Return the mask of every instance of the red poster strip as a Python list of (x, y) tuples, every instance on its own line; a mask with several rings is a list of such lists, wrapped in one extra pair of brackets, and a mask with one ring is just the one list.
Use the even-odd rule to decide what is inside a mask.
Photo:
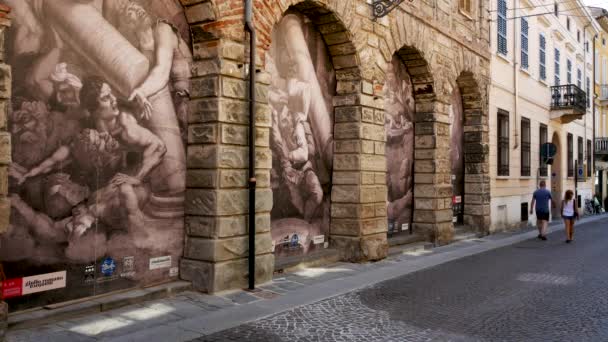
[(0, 298), (4, 299), (21, 296), (22, 294), (22, 288), (23, 278), (16, 278), (3, 281), (1, 284)]

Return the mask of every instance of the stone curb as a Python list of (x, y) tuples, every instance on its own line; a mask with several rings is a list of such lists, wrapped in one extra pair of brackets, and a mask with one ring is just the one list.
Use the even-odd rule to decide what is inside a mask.
[(45, 307), (20, 313), (10, 314), (8, 317), (8, 325), (9, 329), (28, 329), (51, 323), (81, 316), (103, 312), (142, 302), (170, 297), (178, 293), (192, 289), (191, 283), (182, 281), (173, 282), (142, 289), (130, 290), (123, 292), (98, 297), (93, 299), (89, 298)]

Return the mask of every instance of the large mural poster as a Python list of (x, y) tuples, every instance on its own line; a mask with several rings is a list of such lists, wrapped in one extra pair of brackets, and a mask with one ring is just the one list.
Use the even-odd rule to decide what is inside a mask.
[(271, 216), (271, 231), (276, 256), (302, 255), (326, 245), (330, 221), (330, 194), (333, 151), (333, 110), (332, 99), (336, 86), (335, 73), (322, 37), (308, 18), (297, 12), (288, 12), (273, 30), (272, 44), (266, 57), (266, 68), (271, 76), (269, 98), (272, 114), (271, 149), (273, 156), (271, 179), (274, 201)]
[(414, 122), (415, 104), (413, 96), (413, 89), (410, 78), (405, 67), (396, 55), (387, 67), (386, 80), (384, 88), (385, 110), (386, 148), (387, 170), (388, 204), (387, 202), (389, 233), (408, 229), (412, 219), (413, 207), (413, 176), (414, 154)]
[(453, 199), (454, 223), (463, 223), (464, 195), (465, 175), (464, 144), (464, 120), (462, 98), (459, 88), (455, 87), (453, 91), (449, 108), (450, 132), (450, 153), (451, 169), (453, 192)]
[(8, 60), (13, 67), (13, 94), (9, 120), (13, 151), (9, 189), (12, 208), (9, 232), (0, 239), (0, 261), (7, 279), (3, 284), (2, 294), (13, 310), (42, 305), (165, 280), (178, 275), (178, 263), (183, 247), (183, 206), (185, 186), (185, 153), (183, 141), (189, 91), (191, 54), (189, 48), (187, 27), (181, 5), (175, 0), (2, 0), (13, 9), (14, 18), (7, 43)]

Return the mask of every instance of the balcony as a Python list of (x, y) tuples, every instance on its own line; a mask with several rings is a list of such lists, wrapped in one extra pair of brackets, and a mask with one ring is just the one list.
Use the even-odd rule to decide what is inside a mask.
[(550, 116), (552, 120), (556, 120), (564, 124), (571, 122), (578, 119), (581, 119), (586, 112), (587, 106), (587, 97), (585, 92), (572, 83), (567, 85), (552, 86), (550, 90), (551, 94), (551, 111)]
[(594, 151), (596, 156), (607, 156), (608, 158), (608, 138), (605, 137), (595, 138), (595, 147)]
[(608, 85), (601, 85), (599, 91), (599, 98), (598, 96), (601, 105), (608, 105)]

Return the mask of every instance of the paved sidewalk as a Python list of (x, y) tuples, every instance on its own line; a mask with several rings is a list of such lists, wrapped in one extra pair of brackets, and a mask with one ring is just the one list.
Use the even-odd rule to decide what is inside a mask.
[[(260, 286), (257, 292), (235, 291), (212, 296), (189, 291), (181, 293), (171, 298), (151, 301), (74, 319), (69, 319), (29, 329), (13, 329), (8, 332), (7, 341), (168, 341), (187, 341), (217, 332), (290, 309), (351, 292), (358, 289), (468, 256), (507, 246), (535, 237), (537, 233), (535, 229), (529, 227), (516, 232), (494, 234), (483, 238), (466, 240), (438, 248), (398, 254), (380, 262), (363, 264), (338, 263), (323, 267), (310, 268), (285, 275), (277, 275), (271, 283)], [(607, 217), (603, 215), (583, 219), (580, 223), (591, 222)], [(551, 232), (560, 230), (564, 227), (560, 224), (549, 227)]]

